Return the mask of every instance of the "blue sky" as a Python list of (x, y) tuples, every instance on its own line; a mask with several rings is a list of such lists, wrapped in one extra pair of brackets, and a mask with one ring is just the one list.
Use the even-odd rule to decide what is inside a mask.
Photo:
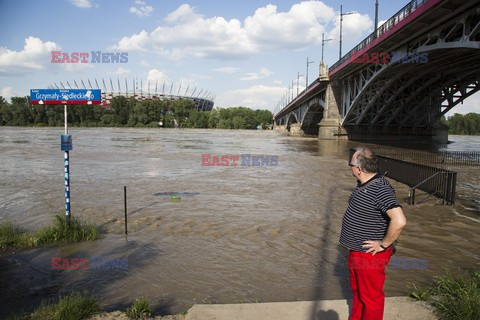
[[(354, 15), (345, 16), (343, 27), (343, 53), (347, 52), (373, 30), (375, 6), (375, 0), (281, 1), (255, 0), (230, 1), (206, 0), (163, 1), (143, 0), (21, 0), (0, 0), (0, 95), (6, 97), (28, 95), (30, 88), (44, 88), (55, 82), (77, 82), (104, 78), (108, 85), (110, 77), (117, 88), (118, 77), (123, 88), (127, 77), (130, 90), (134, 78), (142, 79), (145, 90), (149, 79), (152, 92), (157, 82), (160, 92), (164, 82), (168, 92), (173, 82), (173, 92), (192, 92), (194, 88), (215, 98), (215, 105), (221, 107), (247, 106), (253, 108), (274, 110), (282, 96), (292, 83), (296, 91), (297, 74), (300, 73), (299, 90), (305, 87), (306, 59), (315, 62), (309, 66), (309, 83), (318, 75), (318, 65), (321, 54), (321, 33), (335, 40), (325, 43), (325, 60), (328, 66), (335, 63), (339, 55), (338, 26), (340, 4), (343, 4), (344, 12), (355, 11)], [(61, 64), (51, 63), (51, 51), (59, 51), (67, 53), (99, 51), (104, 52), (128, 52), (128, 63), (103, 63), (97, 64), (87, 63)], [(408, 2), (380, 0), (379, 19), (385, 21)], [(480, 112), (480, 98), (476, 95), (451, 111), (460, 113)]]

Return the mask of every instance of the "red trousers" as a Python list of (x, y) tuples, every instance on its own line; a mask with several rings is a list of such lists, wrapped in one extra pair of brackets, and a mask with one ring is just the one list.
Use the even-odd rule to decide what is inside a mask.
[(353, 295), (353, 301), (352, 312), (350, 316), (350, 320), (383, 320), (385, 294), (383, 290), (386, 276), (385, 272), (385, 268), (392, 254), (392, 248), (388, 249), (373, 256), (369, 253), (354, 251), (349, 252), (348, 264), (350, 273), (350, 284)]

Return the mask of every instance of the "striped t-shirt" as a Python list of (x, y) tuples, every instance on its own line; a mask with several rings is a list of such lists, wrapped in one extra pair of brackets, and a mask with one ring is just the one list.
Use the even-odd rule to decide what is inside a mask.
[(349, 204), (342, 222), (340, 238), (340, 243), (344, 246), (351, 250), (364, 252), (368, 250), (362, 247), (364, 241), (369, 240), (376, 240), (381, 241), (386, 235), (390, 219), (386, 213), (387, 210), (400, 206), (397, 201), (393, 187), (390, 184), (383, 176), (378, 174), (366, 182), (358, 185), (352, 193), (349, 200)]

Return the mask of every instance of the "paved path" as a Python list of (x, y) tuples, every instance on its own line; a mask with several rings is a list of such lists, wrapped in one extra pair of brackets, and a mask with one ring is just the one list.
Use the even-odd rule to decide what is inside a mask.
[[(348, 320), (349, 308), (347, 300), (326, 300), (322, 301), (283, 302), (267, 303), (241, 304), (195, 305), (188, 311), (185, 320)], [(431, 307), (422, 302), (416, 301), (407, 297), (390, 297), (386, 299), (384, 320), (436, 320)]]

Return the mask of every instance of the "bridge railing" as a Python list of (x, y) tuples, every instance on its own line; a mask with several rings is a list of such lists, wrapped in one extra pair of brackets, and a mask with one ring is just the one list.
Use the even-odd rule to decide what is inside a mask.
[(310, 84), (309, 84), (307, 88), (303, 90), (283, 107), (283, 108), (278, 107), (274, 110), (274, 114), (273, 117), (275, 118), (277, 114), (281, 112), (286, 109), (300, 97), (309, 91), (319, 82), (316, 81), (314, 81)]
[(411, 14), (411, 13), (431, 0), (412, 0), (400, 10), (393, 16), (380, 26), (373, 32), (351, 50), (333, 65), (329, 68), (329, 72), (334, 70), (343, 63), (352, 57), (353, 53), (359, 51), (365, 47), (369, 44), (374, 40), (389, 30), (394, 26)]

